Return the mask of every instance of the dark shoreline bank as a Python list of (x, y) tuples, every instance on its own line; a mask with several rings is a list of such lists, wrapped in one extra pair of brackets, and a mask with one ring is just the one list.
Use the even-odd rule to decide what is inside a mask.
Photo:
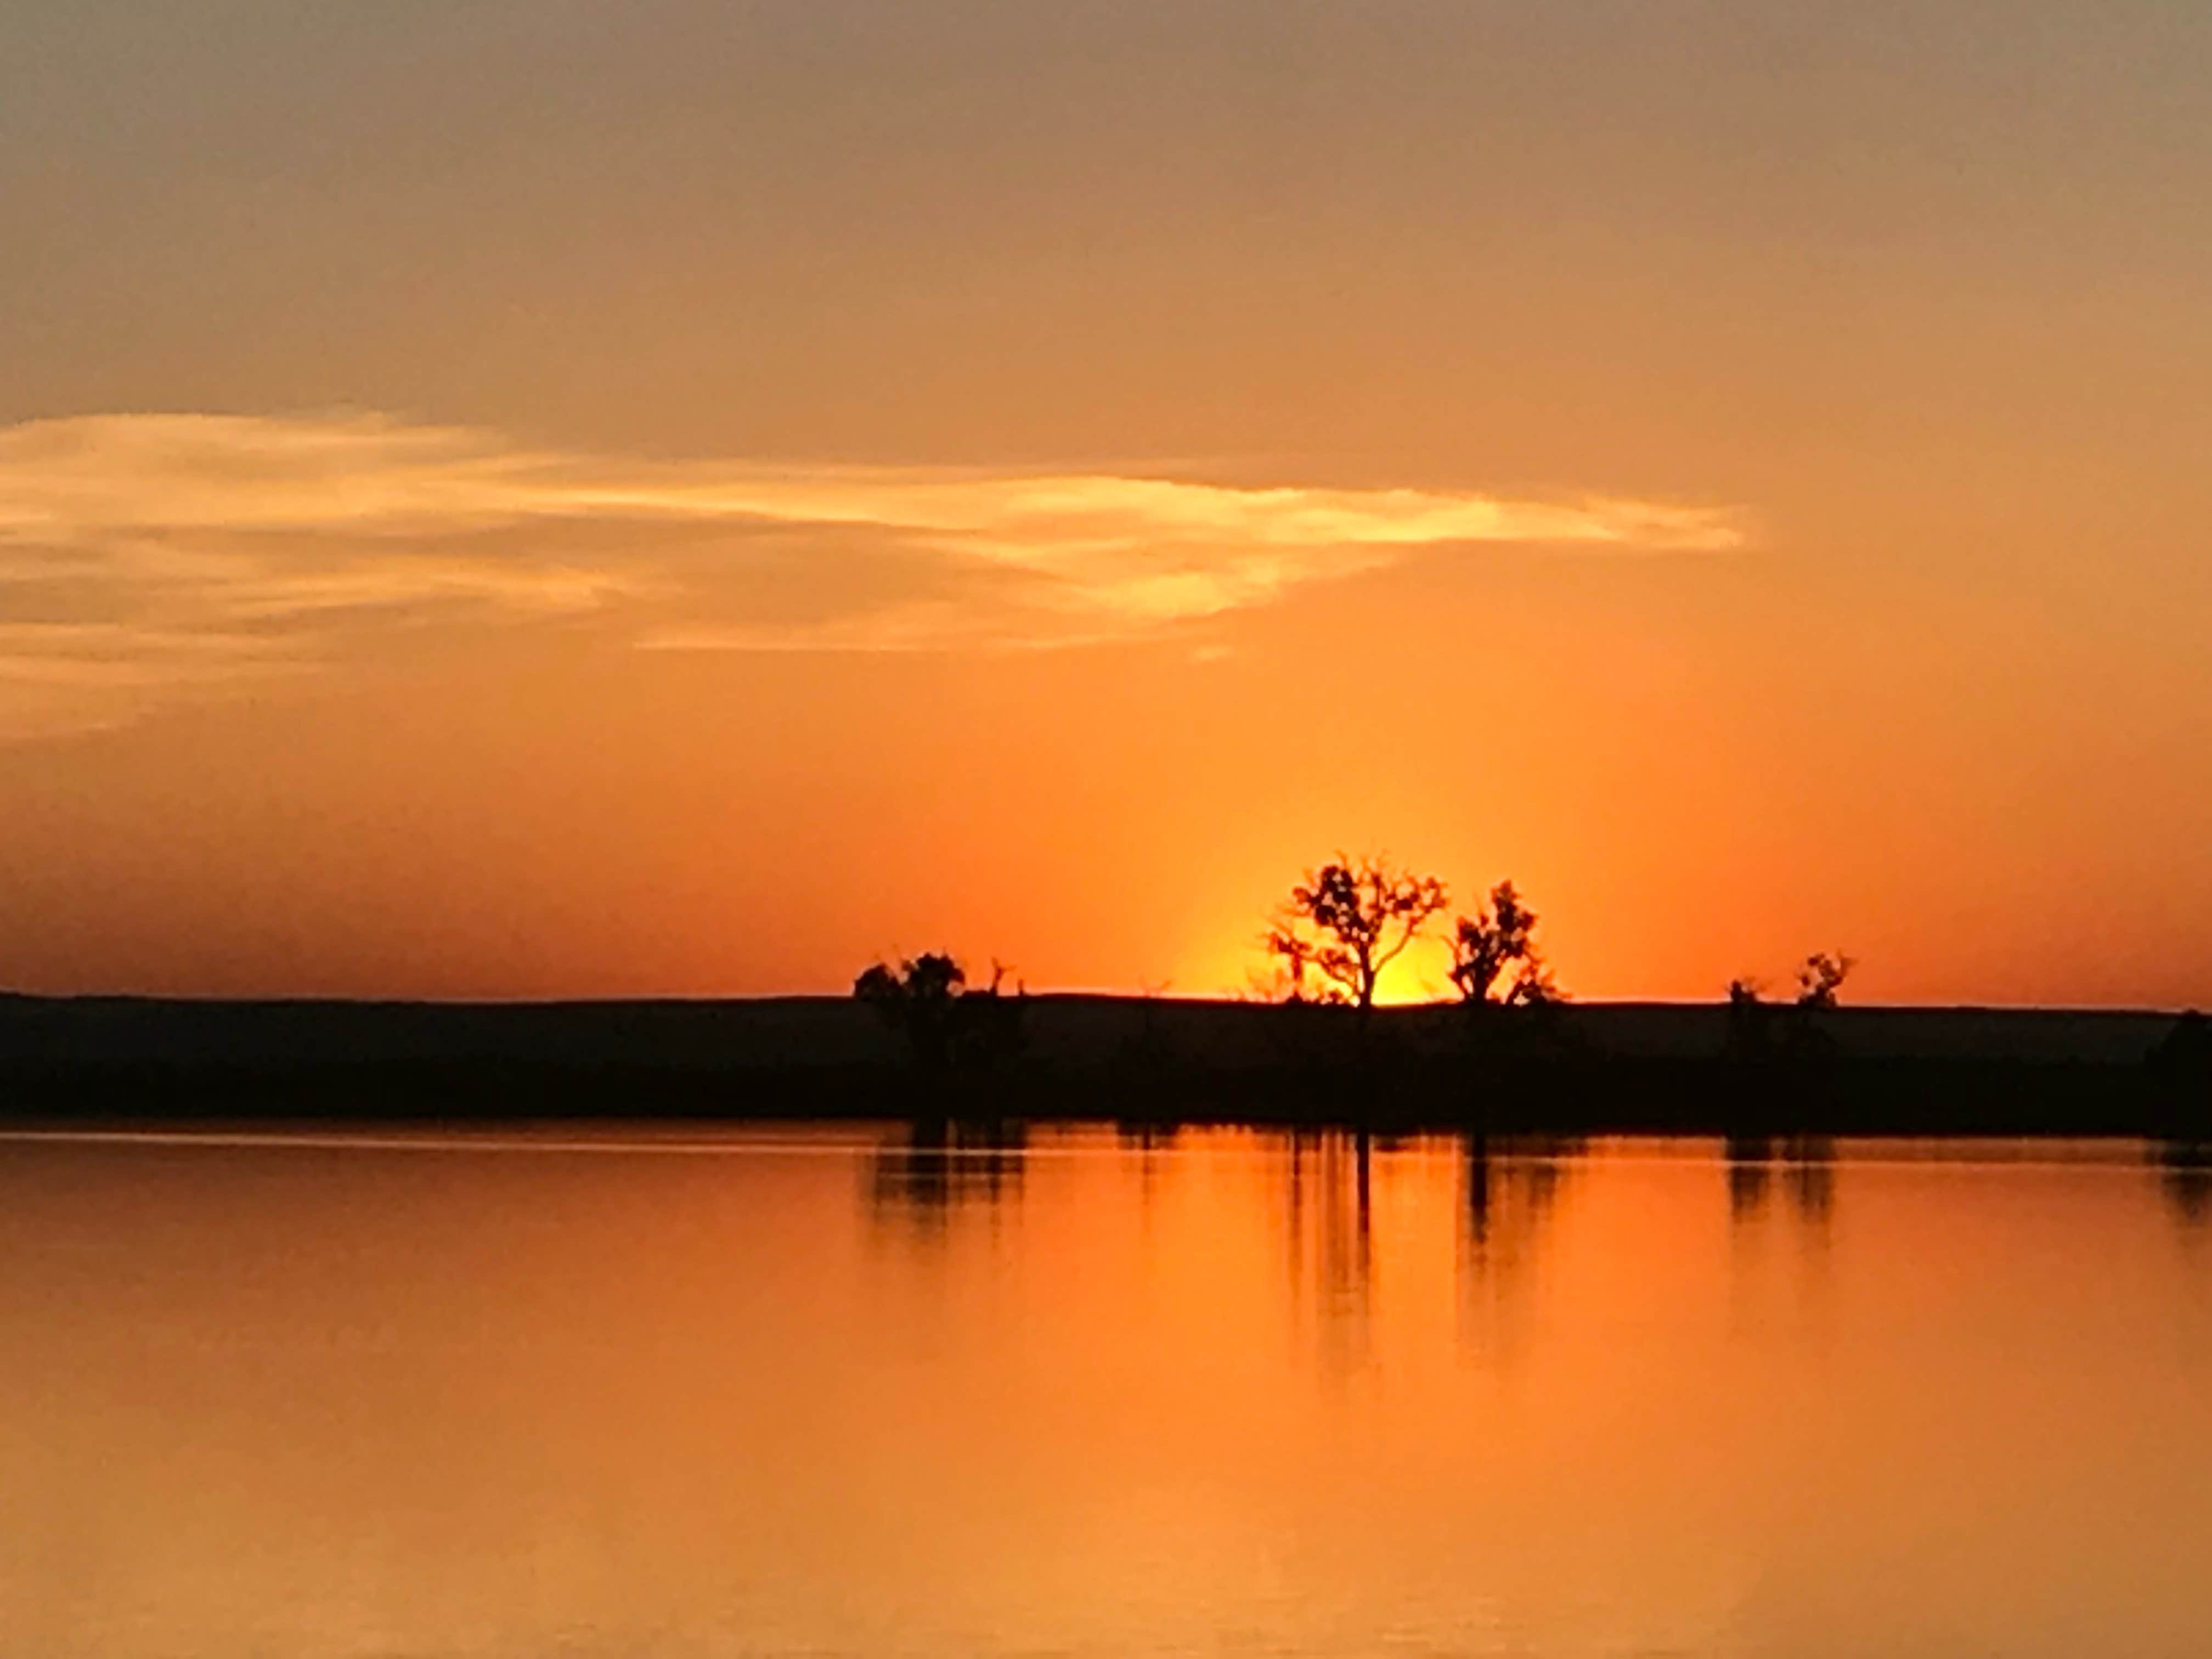
[(283, 1067), (104, 1066), (13, 1068), (0, 1073), (0, 1122), (23, 1127), (121, 1119), (153, 1123), (210, 1121), (504, 1123), (539, 1121), (1052, 1121), (1536, 1134), (1930, 1137), (2069, 1136), (2212, 1140), (2212, 1111), (2132, 1067), (2022, 1062), (1857, 1061), (1738, 1066), (1718, 1061), (1535, 1060), (1468, 1066), (1404, 1061), (1138, 1074), (1115, 1071), (929, 1078), (884, 1066), (755, 1073), (635, 1066), (370, 1063)]
[(747, 1002), (477, 1006), (333, 1003), (217, 1003), (0, 997), (0, 1120), (15, 1125), (228, 1121), (493, 1123), (540, 1120), (817, 1120), (1075, 1121), (1504, 1133), (1923, 1136), (2066, 1135), (2212, 1140), (2212, 1086), (2194, 1066), (2178, 1071), (2157, 1060), (2175, 1015), (2124, 1012), (1853, 1009), (1822, 1015), (1806, 1049), (1747, 1056), (1729, 1051), (1726, 1010), (1709, 1006), (1573, 1005), (1546, 1024), (1473, 1024), (1449, 1006), (1379, 1010), (1369, 1028), (1309, 1008), (1087, 997), (1031, 998), (1022, 1053), (988, 1071), (932, 1073), (913, 1066), (870, 1012), (841, 998)]

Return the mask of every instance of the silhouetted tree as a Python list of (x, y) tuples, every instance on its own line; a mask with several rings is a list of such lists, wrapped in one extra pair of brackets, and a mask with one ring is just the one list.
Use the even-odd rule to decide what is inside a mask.
[(1264, 939), (1268, 952), (1283, 963), (1290, 981), (1291, 1000), (1306, 1000), (1309, 972), (1320, 976), (1316, 1000), (1349, 1002), (1364, 1012), (1371, 1009), (1380, 975), (1408, 948), (1449, 901), (1444, 884), (1434, 877), (1399, 870), (1384, 857), (1370, 854), (1354, 860), (1340, 853), (1336, 860), (1309, 872), (1294, 889)]
[(1763, 1058), (1773, 1050), (1778, 1032), (1782, 1047), (1800, 1055), (1830, 1046), (1830, 1036), (1815, 1024), (1813, 1016), (1834, 1010), (1838, 1006), (1838, 991), (1856, 965), (1856, 960), (1844, 953), (1816, 952), (1808, 957), (1797, 972), (1797, 996), (1786, 1006), (1766, 1002), (1759, 981), (1747, 976), (1733, 979), (1728, 988), (1729, 1053), (1736, 1058)]
[[(1532, 939), (1538, 916), (1522, 902), (1512, 882), (1506, 879), (1492, 890), (1489, 904), (1458, 919), (1450, 944), (1453, 961), (1450, 975), (1464, 1002), (1472, 1006), (1545, 1005), (1559, 999), (1559, 994)], [(1515, 970), (1512, 981), (1501, 990), (1498, 986), (1510, 967)]]
[(875, 1007), (885, 1023), (902, 1034), (916, 1062), (933, 1070), (952, 1065), (991, 1064), (1019, 1048), (1027, 994), (1002, 994), (1007, 969), (994, 961), (990, 981), (984, 987), (969, 987), (964, 967), (949, 953), (935, 952), (901, 960), (896, 965), (877, 963), (859, 975), (853, 988), (855, 998)]
[(1764, 1000), (1760, 982), (1745, 975), (1730, 980), (1728, 988), (1728, 1050), (1730, 1055), (1740, 1060), (1764, 1057), (1770, 1047), (1771, 1007)]
[(1838, 1006), (1837, 992), (1856, 964), (1855, 959), (1845, 954), (1817, 952), (1808, 956), (1798, 971), (1796, 1006), (1802, 1009), (1820, 1011), (1832, 1010)]

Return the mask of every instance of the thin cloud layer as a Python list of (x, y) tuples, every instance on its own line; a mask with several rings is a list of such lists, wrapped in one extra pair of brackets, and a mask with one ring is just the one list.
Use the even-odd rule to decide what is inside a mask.
[(1630, 552), (1731, 550), (1744, 539), (1730, 513), (1609, 498), (1562, 504), (1446, 491), (1267, 487), (1107, 474), (636, 460), (515, 445), (492, 433), (362, 416), (295, 419), (131, 414), (0, 428), (0, 735), (14, 690), (40, 687), (38, 725), (67, 724), (68, 686), (96, 688), (94, 723), (111, 723), (163, 688), (314, 666), (398, 629), (561, 617), (596, 619), (645, 647), (798, 651), (956, 649), (1078, 645), (1127, 639), (1277, 601), (1301, 586), (1381, 568), (1427, 549), (1505, 544)]

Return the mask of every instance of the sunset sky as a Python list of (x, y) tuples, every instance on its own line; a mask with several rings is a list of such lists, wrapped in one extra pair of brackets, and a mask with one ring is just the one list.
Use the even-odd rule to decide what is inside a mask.
[[(1537, 908), (1561, 986), (1579, 997), (1712, 998), (1738, 973), (1782, 983), (1808, 950), (1854, 953), (1853, 1000), (2212, 1004), (2212, 8), (2180, 0), (1741, 1), (1162, 0), (18, 0), (0, 11), (0, 985), (30, 990), (520, 996), (841, 990), (873, 955), (943, 946), (1013, 963), (1032, 987), (1240, 991), (1270, 902), (1331, 850), (1385, 849), (1474, 895), (1510, 874)], [(1408, 961), (1395, 994), (1443, 985), (1441, 955)]]

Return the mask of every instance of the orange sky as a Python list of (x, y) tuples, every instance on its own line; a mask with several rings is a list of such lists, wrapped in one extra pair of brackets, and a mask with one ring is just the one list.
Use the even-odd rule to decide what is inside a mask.
[(2211, 20), (2149, 0), (1898, 9), (1283, 3), (558, 3), (405, 9), (78, 1), (0, 19), (1, 243), (0, 397), (0, 981), (28, 988), (524, 995), (838, 989), (877, 951), (946, 946), (1014, 962), (1034, 986), (1240, 989), (1267, 907), (1332, 848), (1385, 848), (1473, 894), (1510, 873), (1539, 909), (1562, 985), (1577, 995), (1702, 997), (1826, 947), (1859, 956), (1863, 999), (2181, 1003), (2212, 1001), (2212, 468)]

